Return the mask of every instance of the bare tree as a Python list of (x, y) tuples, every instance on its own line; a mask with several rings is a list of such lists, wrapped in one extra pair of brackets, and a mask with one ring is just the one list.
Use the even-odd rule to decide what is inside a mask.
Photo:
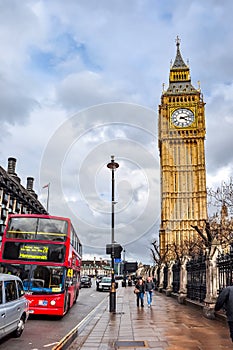
[(163, 262), (165, 262), (168, 251), (168, 247), (167, 245), (165, 253), (161, 255), (160, 252), (159, 245), (155, 239), (152, 243), (153, 248), (150, 248), (152, 255), (153, 260), (155, 264), (160, 266)]
[(200, 251), (203, 251), (203, 241), (198, 238), (196, 238), (191, 241), (187, 240), (184, 240), (181, 245), (177, 245), (176, 243), (173, 243), (173, 247), (175, 255), (176, 260), (180, 262), (184, 259), (183, 258), (187, 256), (198, 255), (200, 254)]
[(222, 182), (222, 183), (217, 189), (207, 188), (208, 200), (209, 205), (211, 205), (217, 208), (219, 213), (221, 209), (224, 204), (227, 208), (228, 211), (232, 216), (233, 212), (233, 178), (229, 178), (229, 182)]
[(223, 204), (220, 218), (216, 216), (205, 222), (205, 227), (201, 228), (196, 226), (192, 226), (198, 234), (201, 241), (202, 249), (203, 251), (210, 250), (213, 244), (217, 243), (221, 246), (223, 250), (229, 249), (230, 245), (233, 245), (233, 219), (228, 217), (228, 216), (225, 204)]

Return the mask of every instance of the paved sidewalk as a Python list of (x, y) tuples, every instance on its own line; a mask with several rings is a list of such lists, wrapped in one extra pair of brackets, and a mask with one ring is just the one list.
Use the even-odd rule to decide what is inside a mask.
[(147, 308), (146, 295), (144, 308), (136, 307), (136, 298), (133, 293), (134, 287), (130, 287), (124, 288), (120, 287), (117, 291), (117, 309), (115, 314), (109, 313), (109, 302), (108, 297), (99, 313), (90, 322), (83, 332), (79, 335), (69, 348), (69, 350), (134, 350), (148, 350), (212, 350), (233, 349), (233, 344), (230, 340), (227, 324), (223, 321), (206, 319), (199, 308), (192, 306), (178, 304), (177, 300), (155, 291), (151, 308)]

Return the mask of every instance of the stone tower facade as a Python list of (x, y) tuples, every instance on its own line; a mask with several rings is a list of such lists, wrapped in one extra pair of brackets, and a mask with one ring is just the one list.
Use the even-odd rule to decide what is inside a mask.
[[(204, 144), (206, 131), (205, 126), (205, 114), (203, 97), (200, 88), (194, 88), (191, 83), (190, 70), (188, 65), (184, 63), (183, 59), (180, 52), (180, 41), (177, 36), (176, 44), (177, 50), (175, 59), (170, 68), (169, 86), (167, 90), (162, 92), (161, 103), (159, 106), (159, 119), (158, 123), (159, 135), (158, 143), (160, 156), (161, 186), (161, 213), (160, 236), (160, 253), (164, 254), (166, 250), (171, 251), (173, 246), (180, 247), (186, 242), (191, 242), (198, 236), (192, 226), (195, 225), (202, 227), (207, 217), (206, 169), (205, 162), (205, 151)], [(168, 257), (172, 258), (172, 252)]]

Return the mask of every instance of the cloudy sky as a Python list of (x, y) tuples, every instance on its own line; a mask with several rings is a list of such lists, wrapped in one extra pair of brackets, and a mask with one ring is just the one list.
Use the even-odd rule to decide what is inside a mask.
[(105, 244), (111, 243), (111, 171), (106, 167), (113, 154), (120, 166), (115, 173), (115, 240), (123, 245), (126, 251), (126, 259), (151, 263), (150, 251), (151, 241), (158, 236), (160, 199), (159, 186), (159, 160), (157, 142), (157, 127), (158, 111), (163, 83), (168, 86), (170, 63), (175, 58), (176, 50), (175, 39), (178, 34), (182, 42), (180, 48), (184, 61), (189, 61), (193, 86), (197, 87), (200, 80), (206, 106), (206, 122), (207, 130), (206, 143), (207, 187), (217, 186), (233, 174), (233, 44), (232, 0), (163, 0), (66, 0), (0, 0), (0, 108), (1, 130), (0, 164), (6, 169), (8, 156), (17, 158), (16, 172), (26, 186), (26, 176), (34, 176), (35, 182), (34, 187), (42, 203), (46, 206), (47, 190), (41, 188), (50, 182), (50, 193), (49, 210), (51, 214), (71, 217), (77, 229), (84, 247), (84, 258), (90, 256), (105, 257)]

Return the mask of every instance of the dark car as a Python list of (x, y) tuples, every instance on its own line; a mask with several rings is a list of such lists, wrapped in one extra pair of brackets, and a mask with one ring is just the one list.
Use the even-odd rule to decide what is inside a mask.
[(90, 288), (92, 286), (92, 282), (90, 277), (88, 276), (82, 276), (81, 279), (81, 288), (85, 287)]

